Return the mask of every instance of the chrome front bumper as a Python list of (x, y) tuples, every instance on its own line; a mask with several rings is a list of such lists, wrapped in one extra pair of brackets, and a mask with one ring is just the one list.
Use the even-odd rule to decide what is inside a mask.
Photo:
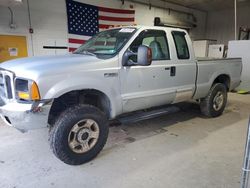
[(47, 100), (45, 101), (41, 101), (30, 103), (19, 103), (15, 101), (8, 102), (8, 103), (3, 106), (0, 107), (0, 115), (3, 121), (8, 125), (14, 127), (19, 130), (23, 132), (25, 132), (29, 130), (37, 129), (47, 127), (48, 121), (49, 112), (52, 105), (52, 100)]

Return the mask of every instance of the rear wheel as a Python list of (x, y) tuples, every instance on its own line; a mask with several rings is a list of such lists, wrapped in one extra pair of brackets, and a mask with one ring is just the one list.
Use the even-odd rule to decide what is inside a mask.
[(201, 99), (200, 105), (201, 113), (208, 117), (215, 117), (220, 116), (223, 112), (225, 108), (227, 101), (227, 90), (225, 85), (221, 83), (217, 83), (213, 85), (208, 94), (205, 98)]
[(61, 114), (55, 124), (50, 133), (50, 144), (54, 154), (59, 159), (67, 164), (74, 165), (79, 165), (89, 161), (97, 156), (104, 146), (107, 140), (109, 130), (108, 126), (108, 122), (103, 112), (93, 106), (87, 105), (77, 105), (72, 107), (71, 107)]

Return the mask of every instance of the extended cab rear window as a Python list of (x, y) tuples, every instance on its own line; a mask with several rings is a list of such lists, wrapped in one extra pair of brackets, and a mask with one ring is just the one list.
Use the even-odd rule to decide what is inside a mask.
[(177, 54), (178, 59), (189, 59), (190, 57), (189, 51), (187, 43), (185, 36), (186, 34), (185, 32), (177, 31), (173, 31), (172, 34), (175, 44), (176, 48)]

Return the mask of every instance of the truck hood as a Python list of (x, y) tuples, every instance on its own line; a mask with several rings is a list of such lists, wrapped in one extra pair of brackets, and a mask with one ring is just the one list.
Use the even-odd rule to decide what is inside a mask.
[(0, 63), (0, 68), (1, 68), (14, 72), (17, 76), (27, 78), (36, 78), (42, 75), (53, 74), (58, 74), (67, 72), (71, 71), (76, 72), (74, 71), (88, 69), (98, 66), (95, 64), (101, 64), (98, 62), (102, 61), (106, 61), (105, 60), (101, 60), (94, 56), (77, 54), (67, 54), (69, 55), (53, 56), (47, 56), (37, 57), (23, 58), (7, 61), (1, 64)]

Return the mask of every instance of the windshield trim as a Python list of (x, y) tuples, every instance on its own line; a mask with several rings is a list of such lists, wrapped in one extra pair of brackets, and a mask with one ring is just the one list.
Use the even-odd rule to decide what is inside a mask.
[[(131, 26), (132, 27), (127, 26), (129, 27), (114, 28), (105, 30), (97, 33), (90, 38), (85, 42), (85, 44), (94, 37), (100, 33), (105, 32), (112, 30), (116, 30), (126, 28), (131, 28), (135, 30), (131, 33), (131, 34), (129, 38), (128, 37), (127, 41), (122, 44), (122, 45), (115, 53), (111, 54), (105, 54), (95, 53), (91, 52), (96, 55), (97, 58), (102, 59), (109, 59), (115, 57), (124, 47), (130, 40), (135, 34), (138, 30), (138, 28)], [(76, 52), (82, 45), (84, 45), (83, 43), (81, 46), (77, 48), (74, 52), (71, 53), (74, 54), (80, 54), (82, 53)], [(99, 56), (110, 56), (107, 58), (102, 58)], [(85, 55), (84, 53), (81, 54)]]

